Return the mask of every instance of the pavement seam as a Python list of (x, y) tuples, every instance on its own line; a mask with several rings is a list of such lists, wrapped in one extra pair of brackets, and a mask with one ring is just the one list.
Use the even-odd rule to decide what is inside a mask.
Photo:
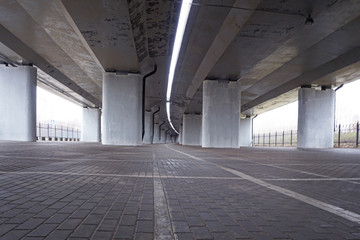
[(173, 233), (172, 226), (170, 219), (170, 213), (168, 208), (164, 190), (160, 174), (159, 173), (158, 164), (155, 160), (155, 154), (153, 154), (153, 173), (154, 195), (154, 207), (155, 225), (155, 229), (154, 240), (158, 240), (177, 239), (176, 235)]
[(356, 213), (350, 211), (318, 200), (312, 198), (278, 186), (271, 184), (238, 171), (233, 169), (228, 168), (208, 161), (192, 155), (169, 147), (168, 145), (164, 145), (169, 149), (194, 159), (209, 163), (217, 167), (234, 174), (235, 175), (243, 178), (249, 181), (259, 185), (287, 196), (318, 208), (353, 222), (359, 224), (360, 224), (360, 215)]

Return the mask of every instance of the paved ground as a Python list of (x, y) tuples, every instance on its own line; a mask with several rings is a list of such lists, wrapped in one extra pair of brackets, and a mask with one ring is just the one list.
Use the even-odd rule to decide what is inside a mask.
[(360, 150), (340, 149), (304, 151), (293, 149), (247, 148), (228, 150), (203, 149), (194, 147), (185, 147), (173, 144), (137, 147), (118, 147), (79, 143), (20, 143), (0, 142), (0, 239), (186, 239), (360, 239)]

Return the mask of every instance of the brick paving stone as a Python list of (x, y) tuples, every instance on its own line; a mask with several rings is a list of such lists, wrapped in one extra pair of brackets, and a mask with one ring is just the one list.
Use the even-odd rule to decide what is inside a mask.
[(45, 239), (52, 240), (63, 240), (68, 239), (68, 238), (72, 232), (71, 230), (54, 230), (54, 231), (50, 233), (48, 237)]
[(97, 225), (80, 225), (71, 235), (71, 237), (78, 238), (90, 238), (90, 237), (96, 229)]
[(117, 239), (132, 239), (134, 235), (135, 226), (119, 226), (116, 232), (114, 237)]
[(136, 223), (137, 219), (137, 215), (123, 215), (121, 218), (119, 225), (120, 223), (120, 225), (129, 226), (134, 226)]
[(93, 235), (91, 239), (94, 240), (111, 240), (112, 238), (113, 233), (112, 232), (96, 231), (94, 235)]
[(138, 222), (137, 220), (137, 225), (136, 232), (147, 233), (153, 233), (154, 231), (154, 222), (152, 221), (147, 221), (139, 220)]
[(153, 240), (154, 238), (154, 237), (152, 233), (148, 233), (139, 232), (135, 233), (134, 240)]
[(30, 230), (15, 230), (11, 231), (4, 235), (0, 237), (0, 239), (9, 240), (17, 240), (22, 238), (30, 232)]
[(28, 236), (42, 237), (46, 237), (51, 232), (59, 225), (55, 224), (42, 224), (29, 234)]
[(173, 227), (175, 233), (183, 233), (190, 232), (190, 230), (187, 222), (185, 221), (172, 221), (172, 223), (171, 223)]
[(15, 228), (17, 229), (32, 230), (34, 229), (43, 223), (45, 221), (42, 219), (30, 219), (26, 221), (20, 225)]

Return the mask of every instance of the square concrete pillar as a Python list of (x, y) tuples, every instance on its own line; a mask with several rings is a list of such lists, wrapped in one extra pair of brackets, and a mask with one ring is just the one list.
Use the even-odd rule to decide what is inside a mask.
[(251, 117), (247, 117), (240, 120), (240, 146), (247, 147), (253, 146), (252, 145), (252, 119)]
[(160, 138), (159, 143), (166, 143), (166, 130), (165, 129), (161, 129), (160, 132)]
[(154, 132), (152, 140), (152, 143), (155, 144), (160, 142), (160, 138), (159, 125), (158, 123), (154, 123), (154, 124), (153, 128)]
[(182, 140), (183, 134), (183, 126), (184, 125), (180, 124), (179, 129), (178, 141), (180, 145), (181, 144), (182, 146), (183, 142)]
[(317, 90), (310, 88), (300, 88), (298, 96), (299, 99), (298, 104), (298, 132), (297, 136), (298, 148), (332, 148), (334, 139), (334, 123), (335, 91), (331, 89), (323, 90)]
[(141, 145), (142, 141), (142, 93), (142, 85), (141, 76), (136, 74), (126, 75), (117, 75), (114, 73), (104, 73), (103, 78), (103, 135), (102, 144), (120, 145), (128, 145), (130, 146)]
[(240, 124), (240, 118), (241, 96), (238, 84), (237, 82), (223, 82), (207, 80), (203, 82), (203, 98), (202, 133), (202, 147), (207, 148), (239, 148), (240, 144), (239, 136)]
[(143, 140), (143, 144), (151, 144), (152, 142), (153, 126), (152, 111), (145, 111), (145, 132)]
[(184, 114), (183, 117), (183, 145), (200, 146), (201, 146), (202, 140), (201, 142), (202, 135), (201, 130), (202, 132), (202, 115), (190, 114)]
[(37, 72), (36, 68), (30, 66), (8, 67), (4, 65), (0, 65), (0, 140), (29, 141), (36, 141), (36, 90)]
[(81, 141), (88, 142), (100, 142), (101, 140), (101, 110), (97, 108), (92, 109), (90, 108), (83, 108), (82, 121)]

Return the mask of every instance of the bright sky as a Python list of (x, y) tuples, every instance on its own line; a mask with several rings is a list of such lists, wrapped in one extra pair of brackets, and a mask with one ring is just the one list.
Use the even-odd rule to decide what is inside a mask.
[(63, 98), (53, 94), (41, 88), (37, 87), (37, 122), (46, 123), (51, 123), (51, 120), (55, 121), (56, 125), (68, 126), (81, 128), (82, 120), (82, 107), (79, 106)]
[[(297, 128), (298, 103), (297, 101), (281, 107), (267, 112), (260, 115), (254, 119), (254, 134), (261, 133), (273, 132), (278, 131), (296, 130)], [(345, 85), (340, 89), (336, 92), (336, 124), (350, 124), (355, 123), (360, 120), (360, 80), (350, 83)]]

